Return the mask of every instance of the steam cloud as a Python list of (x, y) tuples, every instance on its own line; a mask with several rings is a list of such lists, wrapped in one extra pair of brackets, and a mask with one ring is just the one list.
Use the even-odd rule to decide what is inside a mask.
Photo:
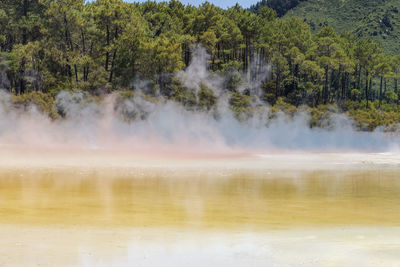
[[(51, 120), (34, 106), (22, 109), (14, 106), (10, 95), (3, 91), (0, 95), (0, 147), (38, 147), (46, 149), (102, 149), (111, 151), (120, 150), (140, 154), (161, 154), (165, 153), (178, 154), (205, 154), (238, 152), (261, 153), (278, 150), (357, 151), (385, 152), (395, 151), (399, 140), (395, 137), (389, 137), (380, 132), (367, 133), (354, 131), (352, 121), (343, 115), (338, 115), (333, 118), (335, 129), (310, 128), (307, 123), (309, 115), (305, 113), (299, 113), (293, 118), (289, 118), (283, 114), (278, 115), (276, 119), (267, 123), (270, 112), (270, 108), (255, 96), (252, 103), (258, 110), (252, 117), (244, 121), (237, 120), (229, 107), (229, 94), (224, 88), (225, 80), (223, 76), (209, 72), (207, 68), (208, 56), (203, 48), (197, 48), (190, 66), (184, 71), (177, 73), (176, 77), (197, 96), (202, 84), (210, 88), (218, 99), (216, 107), (210, 111), (192, 111), (175, 102), (161, 99), (155, 102), (146, 100), (137, 88), (134, 97), (120, 101), (116, 95), (112, 94), (105, 97), (100, 101), (87, 101), (91, 97), (82, 92), (60, 92), (56, 98), (56, 107), (65, 115), (63, 119)], [(261, 81), (268, 77), (270, 70), (270, 65), (258, 63), (255, 77), (249, 78), (248, 73), (241, 75), (245, 81), (238, 90), (249, 89), (255, 94), (259, 94)]]

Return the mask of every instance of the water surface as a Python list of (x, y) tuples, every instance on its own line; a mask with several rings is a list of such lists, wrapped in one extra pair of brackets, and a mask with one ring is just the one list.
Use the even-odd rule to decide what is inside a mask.
[(121, 227), (174, 227), (194, 229), (210, 228), (217, 229), (260, 230), (300, 227), (353, 225), (368, 226), (400, 226), (400, 172), (396, 170), (340, 171), (196, 171), (184, 171), (122, 168), (96, 169), (73, 168), (67, 169), (5, 169), (0, 172), (0, 224), (10, 224)]

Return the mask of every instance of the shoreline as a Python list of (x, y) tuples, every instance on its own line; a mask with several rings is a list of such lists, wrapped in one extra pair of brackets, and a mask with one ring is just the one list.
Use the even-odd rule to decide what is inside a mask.
[(25, 151), (3, 149), (0, 153), (0, 168), (30, 168), (34, 169), (53, 168), (99, 168), (103, 169), (112, 168), (122, 168), (180, 170), (195, 170), (258, 171), (302, 171), (343, 169), (347, 170), (368, 169), (400, 169), (400, 153), (328, 152), (321, 152), (277, 151), (264, 153), (256, 152), (245, 152), (203, 155), (169, 157), (165, 155), (140, 155), (132, 153), (110, 153), (101, 150), (95, 151), (80, 150), (68, 151)]

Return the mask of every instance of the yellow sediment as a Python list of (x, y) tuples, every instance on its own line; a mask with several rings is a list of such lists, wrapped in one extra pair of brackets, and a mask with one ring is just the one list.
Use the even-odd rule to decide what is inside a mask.
[(175, 158), (139, 157), (128, 154), (108, 154), (103, 151), (36, 153), (2, 150), (0, 156), (0, 266), (25, 266), (29, 265), (52, 266), (180, 266), (184, 265), (201, 266), (264, 266), (269, 264), (273, 266), (395, 266), (400, 260), (400, 157), (395, 154), (282, 153), (259, 155), (237, 155), (228, 158), (222, 155), (211, 158)]
[(71, 168), (67, 169), (36, 169), (32, 170), (8, 169), (0, 172), (0, 224), (43, 224), (95, 226), (157, 227), (232, 228), (257, 230), (297, 226), (320, 225), (383, 225), (400, 226), (400, 172), (395, 170), (341, 171), (252, 171), (220, 171), (160, 170), (128, 168), (88, 169)]

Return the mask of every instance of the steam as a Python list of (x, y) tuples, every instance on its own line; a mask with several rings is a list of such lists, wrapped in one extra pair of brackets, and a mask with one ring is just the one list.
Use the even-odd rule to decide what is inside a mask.
[(196, 95), (199, 93), (201, 84), (205, 86), (213, 91), (214, 95), (219, 96), (221, 95), (224, 81), (223, 77), (217, 75), (212, 73), (207, 70), (209, 66), (208, 62), (210, 58), (206, 51), (203, 47), (199, 46), (194, 50), (193, 57), (191, 63), (185, 71), (181, 71), (177, 73), (177, 77), (183, 84), (186, 87), (193, 91)]
[(87, 93), (62, 91), (56, 96), (55, 105), (59, 113), (63, 115), (62, 119), (52, 120), (45, 115), (34, 105), (22, 108), (14, 105), (10, 95), (3, 91), (0, 95), (0, 147), (38, 147), (42, 149), (85, 149), (92, 150), (123, 151), (139, 155), (150, 154), (204, 155), (238, 153), (266, 153), (279, 150), (332, 151), (360, 151), (383, 152), (395, 150), (399, 140), (395, 137), (388, 137), (380, 131), (369, 133), (354, 131), (352, 121), (343, 115), (337, 115), (331, 118), (333, 129), (310, 128), (307, 122), (310, 116), (305, 112), (290, 117), (281, 113), (271, 120), (271, 109), (256, 96), (260, 93), (260, 81), (269, 76), (270, 66), (259, 61), (255, 65), (257, 74), (249, 80), (248, 73), (240, 74), (243, 80), (238, 89), (249, 88), (255, 93), (251, 101), (253, 115), (241, 120), (237, 119), (229, 106), (230, 92), (225, 88), (226, 76), (208, 72), (208, 56), (203, 48), (198, 48), (195, 52), (190, 66), (184, 71), (177, 73), (176, 76), (186, 88), (198, 96), (202, 84), (210, 89), (217, 98), (217, 103), (213, 109), (207, 111), (189, 109), (171, 100), (149, 98), (138, 88), (131, 97), (124, 98), (117, 94), (113, 94), (97, 99)]

